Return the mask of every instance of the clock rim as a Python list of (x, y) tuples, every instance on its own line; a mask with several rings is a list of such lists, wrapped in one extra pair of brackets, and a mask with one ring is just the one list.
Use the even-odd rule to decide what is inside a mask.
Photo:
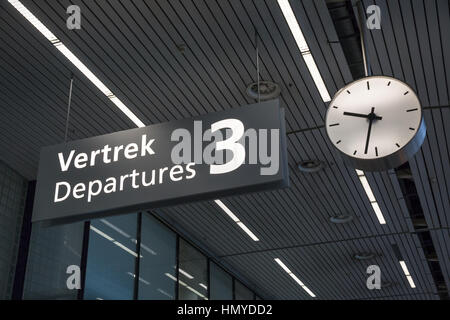
[[(336, 92), (329, 104), (328, 107), (325, 118), (325, 127), (328, 139), (336, 150), (343, 156), (344, 160), (355, 168), (367, 171), (377, 171), (391, 169), (399, 166), (407, 161), (421, 148), (426, 136), (426, 127), (423, 110), (423, 105), (415, 90), (409, 85), (401, 80), (388, 76), (367, 76), (354, 81), (346, 85)], [(366, 81), (369, 79), (374, 79), (376, 78), (380, 78), (392, 80), (402, 83), (415, 95), (419, 103), (420, 118), (419, 125), (415, 133), (409, 141), (398, 150), (383, 157), (379, 158), (368, 158), (370, 159), (359, 158), (345, 153), (334, 144), (329, 134), (327, 122), (329, 112), (336, 99), (344, 90), (358, 82)]]

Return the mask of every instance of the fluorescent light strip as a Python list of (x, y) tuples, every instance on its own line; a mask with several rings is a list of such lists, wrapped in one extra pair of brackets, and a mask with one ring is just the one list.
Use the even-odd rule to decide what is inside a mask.
[(91, 225), (90, 228), (92, 230), (101, 236), (110, 241), (114, 241), (114, 239), (109, 236), (98, 229)]
[(308, 45), (298, 22), (289, 3), (289, 0), (278, 0), (278, 3), (283, 14), (300, 51), (306, 64), (320, 94), (324, 102), (332, 101), (328, 91), (326, 87), (323, 79), (311, 53)]
[(139, 127), (145, 127), (144, 123), (127, 107), (82, 63), (57, 37), (18, 0), (8, 0), (14, 7), (21, 14), (42, 34), (83, 74), (104, 94), (132, 121)]
[(115, 226), (115, 225), (104, 219), (100, 219), (100, 221), (114, 230), (123, 236), (127, 238), (130, 238), (130, 235), (129, 235), (119, 228)]
[(312, 297), (316, 297), (316, 295), (294, 274), (279, 258), (274, 258), (275, 262), (277, 262), (282, 269), (292, 278)]
[(226, 205), (220, 200), (215, 200), (215, 202), (235, 223), (240, 222), (240, 221)]
[[(208, 299), (207, 297), (196, 290), (188, 285), (184, 282), (180, 280), (179, 279), (178, 283), (194, 293), (195, 294), (199, 296), (205, 300), (209, 300)], [(165, 273), (166, 276), (175, 281), (177, 281), (177, 279), (172, 275), (168, 273)]]
[(169, 294), (165, 291), (159, 288), (158, 287), (157, 291), (166, 296), (170, 298), (171, 299), (173, 299), (173, 296)]
[(193, 279), (194, 277), (185, 271), (180, 268), (179, 269), (179, 273), (183, 274), (185, 276), (189, 279)]
[(241, 222), (237, 222), (237, 224), (251, 239), (256, 242), (260, 240), (259, 239), (253, 232), (252, 233), (249, 229), (245, 224)]
[(405, 261), (401, 260), (403, 261), (399, 261), (400, 264), (407, 279), (411, 288), (416, 288), (415, 284), (411, 275), (410, 274), (406, 264)]
[(259, 238), (243, 223), (242, 223), (236, 215), (220, 200), (215, 200), (215, 203), (241, 228), (253, 241), (259, 241)]
[(165, 275), (174, 281), (177, 281), (176, 277), (168, 273), (165, 273)]
[(377, 218), (380, 224), (386, 224), (386, 222), (383, 215), (378, 203), (369, 184), (364, 172), (360, 170), (357, 169), (355, 170), (357, 174), (369, 200)]
[[(47, 28), (18, 0), (8, 0), (14, 7), (17, 10), (40, 32), (81, 72), (105, 95), (132, 121), (139, 127), (145, 127), (145, 124), (119, 99), (89, 70), (52, 32)], [(218, 200), (215, 201), (217, 203), (255, 242), (260, 240), (222, 203)]]

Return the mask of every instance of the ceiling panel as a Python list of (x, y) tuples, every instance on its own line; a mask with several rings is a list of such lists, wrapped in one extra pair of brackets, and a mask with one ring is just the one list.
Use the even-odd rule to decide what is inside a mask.
[[(281, 86), (280, 104), (286, 109), (289, 163), (291, 186), (285, 189), (230, 197), (222, 200), (261, 240), (255, 243), (212, 201), (189, 204), (155, 210), (156, 214), (205, 250), (265, 298), (286, 299), (307, 299), (311, 298), (272, 260), (279, 256), (320, 299), (438, 299), (431, 271), (415, 229), (395, 171), (366, 174), (387, 222), (385, 226), (379, 224), (355, 171), (345, 165), (329, 141), (323, 126), (327, 105), (323, 103), (276, 0), (145, 0), (124, 1), (52, 0), (23, 0), (24, 4), (72, 51), (147, 125), (236, 107), (255, 102), (245, 94), (247, 86), (256, 80), (256, 43), (258, 47), (261, 79), (274, 81)], [(84, 138), (131, 128), (134, 124), (89, 82), (41, 35), (5, 1), (0, 0), (0, 39), (0, 158), (27, 178), (35, 180), (40, 147), (63, 142), (64, 136), (70, 74), (75, 74), (69, 133), (69, 140)], [(424, 106), (428, 134), (423, 147), (410, 163), (422, 207), (448, 288), (450, 269), (449, 235), (450, 189), (450, 122), (449, 91), (450, 38), (445, 36), (450, 26), (448, 0), (410, 1), (363, 0), (364, 5), (377, 4), (382, 8), (382, 29), (368, 32), (369, 62), (374, 74), (395, 76), (416, 89)], [(353, 79), (325, 0), (290, 1), (330, 95)], [(380, 254), (371, 263), (380, 265), (383, 279), (393, 282), (393, 286), (379, 291), (370, 291), (365, 287), (367, 262), (354, 261), (353, 253), (366, 251)], [(66, 29), (66, 9), (69, 4), (79, 4), (82, 15), (82, 29), (73, 31)], [(391, 248), (394, 243), (398, 245), (417, 285), (416, 290), (409, 287)], [(325, 163), (325, 169), (315, 174), (304, 174), (296, 168), (301, 160), (318, 159)], [(355, 218), (349, 225), (330, 224), (329, 217), (345, 213), (352, 214)]]

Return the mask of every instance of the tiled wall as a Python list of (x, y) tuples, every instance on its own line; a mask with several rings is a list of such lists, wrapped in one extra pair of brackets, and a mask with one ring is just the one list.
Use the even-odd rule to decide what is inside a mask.
[(10, 299), (12, 291), (17, 256), (24, 209), (27, 186), (28, 181), (1, 161), (0, 162), (0, 299)]

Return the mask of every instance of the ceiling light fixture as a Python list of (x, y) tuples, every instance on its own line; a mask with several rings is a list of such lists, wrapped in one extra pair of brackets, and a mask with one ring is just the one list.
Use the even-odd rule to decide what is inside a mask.
[(306, 64), (320, 94), (324, 102), (332, 101), (328, 91), (326, 87), (323, 79), (311, 53), (308, 45), (299, 24), (291, 7), (288, 0), (278, 0), (279, 5), (293, 36)]
[(324, 164), (322, 161), (318, 160), (305, 160), (298, 163), (298, 169), (303, 172), (310, 173), (317, 172), (323, 169), (324, 168)]
[(132, 121), (139, 127), (145, 127), (144, 123), (127, 107), (90, 71), (67, 47), (37, 18), (18, 0), (8, 0), (15, 9), (20, 13), (42, 34), (82, 73), (104, 94)]
[(380, 224), (386, 224), (386, 222), (379, 206), (378, 202), (377, 202), (375, 197), (369, 184), (364, 172), (360, 170), (356, 169), (356, 172), (364, 189), (373, 209)]
[(242, 223), (234, 213), (220, 200), (215, 200), (215, 203), (241, 228), (253, 241), (259, 241), (259, 238), (243, 223)]
[(364, 260), (369, 260), (374, 258), (378, 255), (374, 253), (365, 252), (363, 253), (358, 253), (353, 256), (354, 258), (354, 259), (363, 261)]
[(407, 279), (411, 288), (416, 288), (415, 284), (411, 275), (410, 274), (405, 262), (405, 261), (402, 260), (400, 261), (399, 262)]
[(274, 259), (285, 272), (294, 279), (294, 281), (298, 283), (311, 297), (316, 297), (316, 295), (294, 274), (279, 258), (276, 258)]
[[(250, 84), (247, 88), (246, 92), (247, 96), (248, 96), (253, 99), (258, 100), (258, 99), (262, 101), (277, 98), (280, 94), (281, 90), (279, 85), (273, 82), (269, 81), (259, 81), (259, 87), (257, 82)], [(258, 86), (259, 88), (259, 95), (258, 92)]]
[(353, 216), (348, 214), (340, 214), (342, 215), (338, 215), (330, 217), (330, 222), (334, 223), (335, 224), (343, 224), (351, 222), (353, 220)]
[[(136, 257), (137, 257), (137, 253), (127, 247), (121, 243), (117, 241), (105, 233), (95, 227), (91, 225), (90, 228), (90, 229), (98, 234), (104, 238), (110, 241), (114, 244), (122, 249), (127, 252)], [(144, 256), (140, 255), (140, 259), (141, 258)]]
[[(144, 279), (140, 277), (139, 276), (139, 281), (147, 285), (150, 285), (150, 283)], [(136, 278), (136, 275), (134, 273), (128, 272), (126, 273), (134, 278)]]

